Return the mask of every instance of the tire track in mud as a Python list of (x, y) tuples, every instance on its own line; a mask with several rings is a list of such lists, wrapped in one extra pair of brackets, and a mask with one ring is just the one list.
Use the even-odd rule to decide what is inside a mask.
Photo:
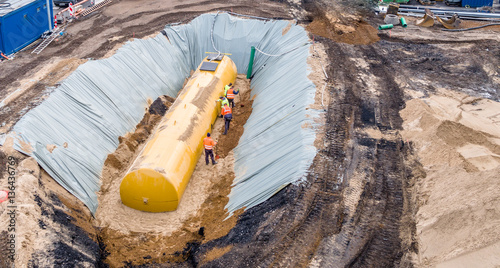
[[(311, 264), (317, 267), (325, 266), (348, 267), (388, 267), (398, 265), (402, 256), (402, 242), (400, 238), (400, 224), (403, 213), (403, 182), (406, 178), (400, 148), (400, 137), (396, 130), (401, 128), (402, 121), (398, 111), (404, 107), (403, 94), (391, 75), (388, 61), (378, 52), (377, 45), (362, 47), (349, 47), (339, 44), (331, 44), (329, 54), (335, 56), (337, 62), (341, 62), (340, 66), (335, 67), (333, 78), (345, 93), (343, 103), (352, 103), (353, 123), (352, 133), (343, 163), (345, 182), (341, 184), (344, 220), (338, 234), (324, 238)], [(377, 129), (383, 136), (374, 138), (364, 133), (366, 128)], [(354, 62), (358, 57), (368, 63), (366, 68), (361, 68)], [(351, 74), (365, 72), (373, 76), (359, 76), (353, 79)], [(372, 79), (376, 77), (376, 81), (365, 81), (365, 77)]]

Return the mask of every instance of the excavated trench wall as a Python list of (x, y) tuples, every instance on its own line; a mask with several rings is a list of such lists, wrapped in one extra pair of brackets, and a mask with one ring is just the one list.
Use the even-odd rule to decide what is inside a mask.
[(88, 62), (82, 65), (59, 86), (44, 103), (29, 112), (16, 124), (10, 137), (14, 137), (16, 149), (33, 156), (44, 169), (65, 188), (81, 200), (94, 212), (98, 206), (96, 193), (99, 189), (99, 178), (106, 156), (118, 147), (118, 137), (133, 129), (143, 116), (149, 100), (165, 94), (175, 97), (191, 70), (195, 69), (208, 52), (220, 51), (229, 54), (237, 66), (239, 73), (246, 73), (252, 45), (267, 53), (258, 53), (255, 59), (252, 83), (253, 111), (245, 126), (245, 131), (235, 151), (235, 180), (227, 208), (232, 212), (243, 207), (249, 208), (262, 202), (287, 185), (300, 179), (306, 172), (315, 154), (313, 143), (315, 136), (311, 125), (315, 112), (307, 109), (314, 101), (315, 86), (307, 77), (309, 71), (306, 60), (309, 55), (308, 36), (303, 28), (285, 21), (268, 21), (235, 17), (224, 13), (201, 15), (189, 24), (165, 27), (164, 32), (153, 38), (128, 42), (110, 58)]

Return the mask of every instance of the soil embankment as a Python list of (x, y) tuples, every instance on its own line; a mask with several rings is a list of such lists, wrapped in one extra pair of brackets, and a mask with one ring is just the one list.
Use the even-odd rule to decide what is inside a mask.
[[(5, 157), (0, 159), (16, 159), (8, 165), (16, 171), (10, 174), (0, 168), (0, 189), (6, 189), (10, 186), (14, 186), (12, 199), (0, 205), (0, 223), (1, 227), (0, 238), (0, 267), (11, 267), (8, 249), (12, 246), (11, 239), (13, 234), (15, 247), (14, 262), (17, 267), (50, 267), (54, 266), (67, 267), (73, 266), (96, 267), (100, 264), (101, 254), (97, 233), (90, 220), (92, 216), (85, 206), (50, 177), (45, 171), (41, 169), (33, 158), (27, 157), (12, 149), (12, 144), (7, 142), (0, 149), (0, 156)], [(16, 217), (11, 217), (13, 209)], [(3, 167), (7, 167), (6, 163), (1, 163)], [(7, 180), (8, 177), (15, 178), (12, 180)], [(14, 183), (9, 185), (7, 181)], [(7, 207), (8, 204), (15, 207)]]
[(403, 136), (411, 140), (428, 177), (418, 182), (418, 198), (417, 230), (420, 248), (419, 261), (422, 266), (453, 267), (474, 266), (480, 262), (485, 268), (499, 264), (500, 244), (500, 233), (497, 228), (500, 221), (500, 200), (498, 194), (500, 187), (500, 103), (450, 91), (441, 91), (436, 95), (432, 95), (427, 98), (410, 100), (401, 114), (405, 120)]

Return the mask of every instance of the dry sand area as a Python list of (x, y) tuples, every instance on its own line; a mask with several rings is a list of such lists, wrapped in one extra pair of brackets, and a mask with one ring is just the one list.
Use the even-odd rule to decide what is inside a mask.
[(439, 94), (420, 99), (410, 100), (400, 114), (405, 119), (403, 137), (412, 141), (421, 163), (425, 169), (427, 177), (419, 182), (417, 187), (418, 195), (417, 232), (420, 251), (419, 260), (422, 267), (496, 267), (500, 261), (500, 103), (485, 99), (471, 97), (463, 94), (442, 90)]

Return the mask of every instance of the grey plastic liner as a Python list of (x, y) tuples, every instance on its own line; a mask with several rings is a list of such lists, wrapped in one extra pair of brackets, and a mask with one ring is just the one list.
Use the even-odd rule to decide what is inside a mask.
[[(115, 150), (119, 144), (118, 137), (134, 129), (137, 123), (141, 120), (148, 105), (147, 100), (156, 98), (160, 95), (166, 94), (175, 97), (178, 89), (182, 87), (185, 78), (189, 75), (190, 67), (185, 64), (183, 54), (163, 36), (160, 35), (154, 38), (129, 42), (110, 58), (96, 61), (90, 61), (80, 66), (40, 105), (26, 114), (13, 128), (19, 139), (30, 143), (34, 150), (32, 155), (37, 161), (57, 182), (87, 205), (94, 214), (97, 208), (97, 195), (100, 185), (100, 174), (107, 155)], [(16, 139), (14, 148), (28, 154), (25, 147)], [(46, 149), (47, 144), (58, 146), (51, 153)], [(67, 142), (67, 148), (63, 147)]]
[[(250, 47), (255, 46), (269, 54), (279, 54), (295, 49), (281, 57), (271, 57), (257, 52), (253, 69), (252, 92), (255, 97), (252, 114), (245, 125), (245, 131), (235, 151), (235, 172), (236, 176), (227, 207), (230, 213), (244, 207), (249, 208), (263, 202), (285, 186), (298, 180), (304, 176), (316, 153), (313, 143), (316, 134), (310, 127), (315, 112), (306, 109), (314, 100), (315, 85), (307, 78), (308, 73), (307, 58), (309, 54), (308, 36), (302, 27), (294, 25), (283, 35), (283, 30), (290, 23), (286, 21), (264, 21), (237, 18), (226, 14), (204, 14), (193, 20), (190, 24), (164, 27), (168, 40), (161, 34), (151, 39), (130, 41), (108, 59), (87, 62), (81, 66), (61, 84), (44, 103), (29, 112), (15, 125), (14, 130), (20, 140), (30, 143), (34, 149), (32, 154), (44, 169), (58, 182), (86, 204), (93, 213), (97, 207), (96, 193), (99, 189), (99, 178), (106, 156), (118, 147), (118, 137), (133, 129), (143, 117), (148, 98), (153, 99), (164, 93), (174, 97), (191, 70), (196, 68), (208, 52), (215, 52), (210, 36), (214, 19), (213, 39), (216, 49), (229, 55), (236, 65), (239, 73), (246, 73), (250, 54)], [(51, 153), (45, 147), (49, 144), (54, 144), (58, 147)], [(16, 149), (22, 151), (21, 141), (15, 141)], [(67, 142), (67, 148), (62, 147)]]

